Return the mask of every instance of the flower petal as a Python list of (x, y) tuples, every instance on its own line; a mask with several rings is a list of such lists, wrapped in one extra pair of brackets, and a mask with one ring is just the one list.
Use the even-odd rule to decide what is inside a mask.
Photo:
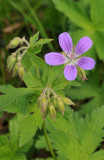
[(89, 57), (81, 57), (83, 58), (78, 58), (80, 59), (76, 60), (76, 64), (81, 68), (86, 70), (90, 70), (94, 68), (96, 63), (95, 60)]
[(80, 55), (84, 53), (91, 48), (92, 44), (93, 44), (92, 40), (88, 37), (84, 37), (80, 39), (76, 46), (75, 51), (76, 55), (80, 56)]
[(73, 64), (70, 64), (66, 65), (66, 66), (64, 70), (64, 75), (66, 79), (71, 81), (76, 79), (77, 75), (77, 70), (75, 65)]
[(63, 32), (65, 33), (61, 33), (59, 36), (59, 44), (62, 49), (66, 54), (70, 53), (73, 48), (73, 45), (71, 37), (67, 32)]
[(54, 65), (55, 66), (63, 64), (66, 62), (67, 58), (63, 55), (59, 53), (55, 52), (51, 52), (45, 55), (45, 62), (50, 65)]

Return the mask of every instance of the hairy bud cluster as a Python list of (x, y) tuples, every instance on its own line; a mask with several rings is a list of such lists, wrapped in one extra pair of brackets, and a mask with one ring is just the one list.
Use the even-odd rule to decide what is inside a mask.
[(15, 37), (15, 38), (12, 39), (14, 40), (11, 40), (7, 47), (8, 49), (12, 49), (16, 48), (19, 44), (22, 45), (23, 44), (23, 40), (19, 37)]
[[(63, 116), (64, 114), (65, 109), (64, 104), (71, 105), (75, 105), (75, 103), (71, 101), (72, 100), (66, 97), (61, 97), (56, 94), (52, 89), (48, 88), (46, 90), (46, 87), (43, 91), (43, 93), (38, 99), (38, 105), (41, 109), (42, 116), (44, 119), (47, 115), (49, 113), (52, 118), (55, 119), (57, 111), (60, 110), (62, 113)], [(44, 91), (45, 89), (45, 93)]]
[[(10, 53), (12, 54), (8, 57), (7, 62), (7, 68), (10, 73), (12, 71), (13, 76), (17, 75), (18, 74), (21, 79), (23, 79), (24, 71), (24, 69), (21, 62), (23, 57), (24, 56), (26, 52), (29, 47), (29, 44), (25, 38), (26, 37), (20, 38), (21, 37), (16, 37), (12, 40), (11, 40), (7, 47), (9, 49), (13, 49), (17, 47), (18, 46), (20, 46), (20, 48), (18, 48), (14, 53)], [(25, 41), (26, 46), (22, 46), (22, 45)]]
[(12, 70), (12, 75), (15, 76), (18, 74), (19, 75), (21, 79), (23, 79), (24, 69), (25, 68), (23, 68), (21, 63), (17, 61), (17, 59), (15, 55), (10, 55), (7, 60), (7, 68), (10, 73)]

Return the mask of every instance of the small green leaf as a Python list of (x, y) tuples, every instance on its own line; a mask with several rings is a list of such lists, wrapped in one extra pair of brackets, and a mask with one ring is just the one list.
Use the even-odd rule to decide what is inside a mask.
[(53, 39), (41, 39), (34, 44), (36, 45), (43, 45), (51, 42)]
[(38, 40), (39, 36), (39, 32), (37, 32), (34, 36), (30, 38), (30, 46), (34, 46), (36, 41)]
[(28, 49), (28, 53), (29, 52), (34, 55), (35, 54), (39, 54), (37, 53), (41, 52), (42, 46), (34, 46), (36, 47), (31, 47)]

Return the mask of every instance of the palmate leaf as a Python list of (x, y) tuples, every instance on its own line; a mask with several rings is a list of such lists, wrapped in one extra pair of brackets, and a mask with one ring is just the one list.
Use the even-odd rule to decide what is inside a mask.
[(103, 34), (100, 32), (96, 31), (94, 35), (94, 41), (96, 48), (97, 54), (98, 52), (99, 59), (104, 60), (104, 51), (103, 53), (104, 47), (103, 43), (104, 41), (104, 34)]
[(35, 88), (33, 87), (38, 87), (38, 90), (40, 88), (44, 88), (45, 85), (40, 76), (40, 78), (35, 77), (37, 76), (35, 75), (34, 74), (32, 71), (27, 71), (29, 72), (25, 72), (24, 77), (24, 81), (27, 86), (28, 87)]
[(26, 152), (29, 150), (32, 145), (32, 143), (34, 142), (30, 141), (31, 142), (25, 145), (21, 148), (19, 148), (19, 131), (17, 117), (14, 117), (13, 119), (9, 121), (9, 133), (4, 136), (5, 135), (0, 135), (0, 160), (25, 160), (27, 159), (25, 153)]
[[(22, 63), (25, 69), (27, 70), (31, 69), (31, 66), (34, 65), (37, 67), (41, 68), (42, 69), (44, 69), (44, 64), (43, 64), (44, 62), (42, 59), (34, 55), (37, 54), (40, 52), (41, 52), (41, 50), (44, 44), (46, 44), (52, 41), (54, 39), (39, 39), (38, 41), (39, 36), (39, 32), (38, 32), (33, 36), (31, 37), (29, 42), (30, 44), (30, 45), (26, 53), (22, 59)], [(43, 65), (43, 68), (42, 67)]]
[(14, 152), (11, 152), (13, 151), (9, 148), (8, 144), (6, 147), (6, 145), (2, 147), (0, 147), (0, 160), (26, 160), (26, 156), (22, 153), (15, 154)]
[[(32, 69), (31, 68), (31, 66), (34, 65), (35, 67), (39, 67), (39, 68), (44, 69), (44, 67), (45, 65), (43, 60), (37, 56), (35, 54), (39, 53), (41, 50), (40, 45), (39, 47), (33, 48), (29, 48), (25, 56), (23, 57), (22, 62), (23, 65), (26, 70)], [(42, 67), (43, 65), (43, 68)]]
[(50, 66), (46, 64), (45, 63), (46, 67), (46, 70), (43, 70), (43, 74), (42, 77), (44, 82), (47, 86), (52, 87), (53, 90), (58, 91), (63, 90), (65, 87), (70, 88), (70, 86), (80, 86), (80, 84), (75, 81), (72, 81), (72, 82), (65, 79), (63, 71), (64, 71), (64, 65), (56, 66)]
[(44, 70), (46, 66), (45, 67), (45, 62), (39, 57), (33, 54), (31, 54), (33, 53), (28, 51), (27, 53), (29, 57), (31, 62), (35, 67), (39, 67), (40, 69)]
[[(17, 107), (16, 109), (13, 109), (14, 110), (17, 112), (19, 112), (21, 110), (22, 113), (25, 113), (28, 105), (28, 100), (27, 96), (31, 96), (29, 95), (34, 94), (35, 90), (36, 89), (28, 88), (15, 88), (9, 85), (10, 86), (3, 85), (5, 86), (0, 86), (0, 92), (4, 93), (4, 94), (0, 96), (0, 109), (2, 110), (4, 109), (5, 111), (9, 111), (10, 108), (11, 112), (12, 112), (12, 108)], [(14, 106), (12, 105), (15, 104)]]
[[(95, 26), (98, 27), (103, 27), (104, 29), (104, 20), (103, 22), (104, 16), (104, 1), (102, 0), (97, 1), (99, 0), (91, 0), (90, 2), (91, 8), (91, 12), (90, 10), (92, 20)], [(96, 12), (96, 9), (100, 11), (98, 12)]]
[[(64, 116), (64, 119), (61, 113), (57, 113), (55, 120), (54, 122), (53, 119), (48, 116), (47, 123), (51, 123), (52, 126), (57, 130), (64, 131), (65, 133), (69, 132), (67, 133), (71, 134), (69, 133), (71, 129), (71, 133), (73, 129), (73, 135), (77, 136), (76, 135), (76, 132), (73, 125), (74, 121), (73, 123), (73, 112), (67, 105), (65, 108), (65, 113), (63, 113), (67, 116)], [(67, 122), (68, 119), (68, 124)], [(63, 123), (60, 123), (61, 122)]]
[[(103, 22), (104, 16), (104, 2), (103, 0), (97, 1), (99, 0), (94, 0), (88, 1), (81, 3), (81, 1), (76, 2), (72, 1), (57, 0), (53, 0), (54, 3), (57, 9), (67, 16), (76, 26), (80, 27), (80, 31), (79, 29), (74, 32), (73, 32), (75, 36), (72, 35), (72, 38), (76, 39), (76, 36), (78, 39), (82, 38), (84, 36), (89, 36), (94, 42), (94, 44), (93, 44), (97, 52), (99, 59), (104, 60), (104, 56), (103, 52), (104, 48), (103, 42), (104, 32), (104, 20)], [(90, 11), (89, 13), (87, 8), (85, 11), (85, 6), (84, 6), (81, 8), (82, 5), (86, 5), (85, 4), (89, 6), (90, 7)], [(91, 19), (91, 21), (89, 20), (87, 15), (90, 15)], [(100, 12), (96, 12), (96, 7), (99, 11)], [(80, 9), (78, 7), (79, 5)], [(83, 12), (84, 9), (84, 14)], [(101, 33), (98, 32), (100, 31)], [(86, 10), (86, 14), (85, 12)], [(81, 36), (82, 34), (82, 37)]]
[(79, 88), (70, 88), (70, 92), (67, 90), (65, 91), (66, 95), (70, 97), (74, 100), (86, 100), (87, 98), (87, 102), (82, 105), (79, 111), (80, 115), (86, 114), (86, 113), (90, 114), (92, 111), (94, 109), (104, 104), (104, 82), (99, 88), (99, 76), (97, 71), (96, 71), (92, 73), (91, 74), (90, 78), (86, 83), (82, 83), (81, 87)]
[(31, 47), (27, 50), (30, 52), (32, 52), (32, 54), (36, 54), (40, 53), (42, 49), (42, 45), (37, 46), (39, 45), (34, 46), (36, 47)]
[(18, 125), (17, 121), (14, 119), (16, 118), (12, 119), (9, 123), (9, 133), (10, 131), (9, 135), (11, 148), (15, 153), (18, 149), (19, 147), (19, 138)]
[(71, 19), (71, 21), (80, 27), (85, 28), (89, 28), (90, 26), (90, 22), (86, 14), (81, 10), (80, 9), (75, 3), (74, 4), (72, 0), (71, 1), (63, 0), (53, 0), (54, 3), (57, 9), (62, 12), (69, 18)]
[(31, 114), (21, 115), (20, 115), (19, 119), (20, 123), (19, 130), (20, 132), (20, 136), (19, 145), (22, 146), (31, 140), (31, 139), (35, 134), (38, 128), (41, 129), (43, 121), (42, 118), (40, 110), (40, 108), (38, 108), (36, 104), (34, 104), (35, 106), (34, 105), (35, 109), (34, 107), (35, 112)]
[(22, 96), (18, 98), (13, 102), (11, 102), (2, 106), (2, 110), (5, 111), (7, 111), (13, 113), (20, 113), (25, 114), (26, 113), (29, 106), (29, 97), (31, 96)]
[[(87, 116), (86, 115), (85, 119), (81, 118), (79, 118), (77, 113), (73, 113), (73, 118), (72, 116), (73, 124), (73, 129), (76, 131), (77, 135), (73, 134), (73, 130), (68, 130), (70, 131), (66, 133), (57, 129), (50, 124), (52, 123), (48, 123), (48, 127), (50, 134), (51, 141), (53, 142), (55, 148), (60, 156), (62, 155), (62, 156), (64, 155), (66, 160), (70, 159), (73, 160), (94, 160), (98, 159), (99, 160), (103, 160), (104, 158), (104, 151), (96, 151), (97, 148), (102, 141), (102, 139), (104, 135), (103, 126), (104, 128), (104, 106), (102, 106), (102, 107), (92, 112), (91, 117)], [(70, 126), (70, 121), (67, 119), (66, 118), (66, 124), (67, 122)], [(63, 121), (60, 122), (63, 123)], [(64, 117), (63, 118), (64, 120)]]

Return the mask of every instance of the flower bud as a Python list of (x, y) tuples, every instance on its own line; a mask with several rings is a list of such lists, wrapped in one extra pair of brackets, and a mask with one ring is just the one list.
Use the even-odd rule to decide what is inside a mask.
[(56, 99), (54, 99), (53, 104), (54, 107), (57, 112), (58, 106), (58, 104)]
[(18, 69), (18, 73), (21, 79), (23, 79), (24, 71), (24, 69), (21, 65)]
[(64, 114), (64, 104), (62, 100), (60, 99), (62, 98), (58, 98), (58, 106), (59, 108), (62, 113), (63, 116)]
[(62, 100), (65, 104), (69, 105), (73, 105), (74, 106), (76, 104), (72, 101), (70, 101), (72, 100), (66, 97), (63, 97)]
[(84, 69), (83, 71), (83, 69), (79, 67), (77, 68), (79, 77), (83, 80), (87, 80), (86, 74)]
[(21, 38), (17, 37), (14, 38), (14, 39), (10, 41), (9, 45), (6, 47), (12, 49), (17, 47), (21, 42)]
[(13, 67), (16, 62), (16, 57), (12, 55), (8, 57), (7, 62), (7, 66), (9, 73), (13, 68)]
[(42, 115), (43, 117), (43, 112), (44, 114), (47, 110), (47, 101), (46, 97), (42, 97), (44, 98), (41, 98), (40, 102)]
[(16, 63), (13, 69), (13, 76), (15, 76), (18, 72), (18, 67), (19, 69), (18, 63)]
[(49, 110), (51, 117), (55, 119), (56, 115), (56, 112), (54, 107), (51, 103), (49, 106)]

